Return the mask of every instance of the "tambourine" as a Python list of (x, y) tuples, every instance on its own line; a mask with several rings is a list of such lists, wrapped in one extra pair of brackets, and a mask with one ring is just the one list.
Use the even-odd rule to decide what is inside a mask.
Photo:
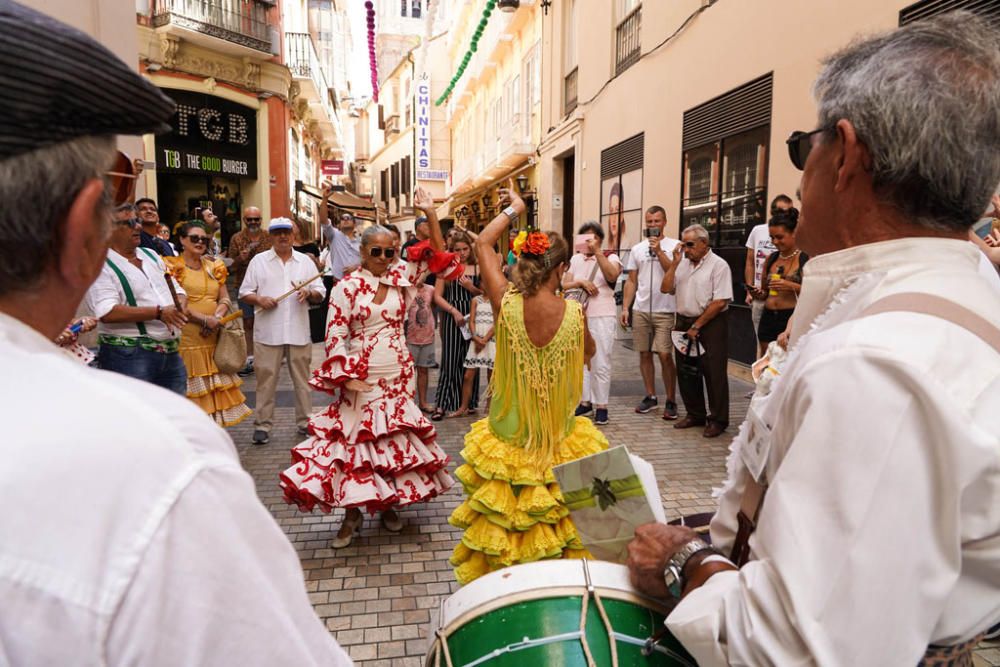
[(128, 155), (121, 151), (117, 151), (114, 163), (111, 169), (105, 174), (108, 180), (108, 187), (114, 207), (134, 200), (137, 180), (143, 169), (143, 161), (139, 159), (132, 160)]

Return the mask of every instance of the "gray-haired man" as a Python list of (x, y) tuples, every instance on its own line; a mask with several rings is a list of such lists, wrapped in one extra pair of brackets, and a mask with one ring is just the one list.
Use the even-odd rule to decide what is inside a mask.
[(711, 528), (713, 548), (729, 553), (741, 572), (684, 528), (651, 524), (637, 529), (629, 560), (634, 583), (648, 594), (666, 595), (668, 583), (685, 592), (666, 625), (702, 665), (743, 664), (889, 665), (972, 664), (971, 650), (1000, 613), (1000, 299), (978, 272), (978, 250), (967, 238), (1000, 178), (1000, 32), (972, 14), (958, 11), (859, 41), (826, 60), (815, 86), (819, 118), (811, 131), (794, 133), (788, 143), (793, 164), (804, 169), (801, 185), (803, 209), (796, 240), (810, 256), (794, 320), (790, 356), (771, 392), (753, 399), (747, 423), (733, 444), (728, 475)]
[[(106, 265), (111, 213), (105, 175), (113, 167), (115, 136), (166, 132), (175, 106), (155, 86), (86, 34), (8, 0), (0, 0), (0, 88), (6, 97), (0, 125), (0, 400), (7, 418), (0, 470), (0, 503), (4, 508), (33, 507), (32, 518), (23, 511), (0, 512), (0, 653), (4, 665), (197, 665), (352, 664), (311, 608), (294, 548), (261, 502), (227, 435), (193, 402), (147, 382), (82, 366), (52, 342), (70, 321), (89, 286)], [(115, 231), (133, 251), (138, 244), (138, 226), (127, 209)], [(54, 502), (37, 504), (40, 493), (51, 493)], [(141, 273), (160, 265), (152, 257)], [(24, 85), (24, 72), (33, 72), (30, 86)]]

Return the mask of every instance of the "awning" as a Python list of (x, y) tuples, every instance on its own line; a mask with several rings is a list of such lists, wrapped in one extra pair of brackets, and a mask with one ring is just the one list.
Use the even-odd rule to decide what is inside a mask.
[[(373, 202), (349, 192), (343, 191), (333, 191), (330, 196), (328, 204), (345, 210), (375, 213), (375, 208)], [(313, 186), (303, 183), (300, 191), (316, 199), (322, 200), (323, 196), (321, 191)]]

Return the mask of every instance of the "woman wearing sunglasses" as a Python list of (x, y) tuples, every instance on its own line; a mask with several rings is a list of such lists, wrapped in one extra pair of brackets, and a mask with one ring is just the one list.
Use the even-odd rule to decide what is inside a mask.
[(182, 250), (179, 256), (163, 258), (169, 270), (188, 295), (187, 305), (189, 320), (182, 330), (179, 351), (188, 373), (187, 396), (222, 427), (234, 426), (251, 414), (240, 388), (242, 381), (238, 376), (220, 372), (214, 360), (221, 318), (227, 314), (232, 303), (226, 287), (227, 269), (222, 261), (205, 257), (211, 238), (202, 222), (188, 222), (181, 227), (179, 238)]
[(326, 338), (326, 359), (314, 373), (310, 385), (335, 396), (331, 405), (311, 418), (308, 430), (314, 435), (291, 450), (294, 464), (280, 475), (286, 498), (308, 512), (318, 505), (326, 513), (337, 507), (346, 509), (343, 521), (331, 547), (347, 547), (361, 527), (364, 509), (370, 514), (380, 513), (383, 528), (395, 533), (403, 527), (395, 508), (428, 500), (448, 490), (454, 482), (445, 469), (449, 458), (436, 442), (436, 431), (414, 401), (415, 373), (403, 330), (408, 300), (421, 276), (430, 271), (447, 280), (462, 276), (463, 268), (453, 254), (442, 252), (444, 245), (432, 198), (418, 188), (414, 204), (425, 212), (430, 224), (430, 239), (411, 246), (403, 263), (390, 229), (376, 225), (366, 229), (360, 239), (361, 266), (335, 285), (330, 296)]

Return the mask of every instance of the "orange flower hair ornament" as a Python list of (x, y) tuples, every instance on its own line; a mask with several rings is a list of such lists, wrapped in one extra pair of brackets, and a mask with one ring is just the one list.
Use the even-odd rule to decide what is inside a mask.
[(548, 235), (542, 232), (535, 231), (528, 234), (524, 245), (523, 252), (537, 256), (543, 256), (551, 245)]

